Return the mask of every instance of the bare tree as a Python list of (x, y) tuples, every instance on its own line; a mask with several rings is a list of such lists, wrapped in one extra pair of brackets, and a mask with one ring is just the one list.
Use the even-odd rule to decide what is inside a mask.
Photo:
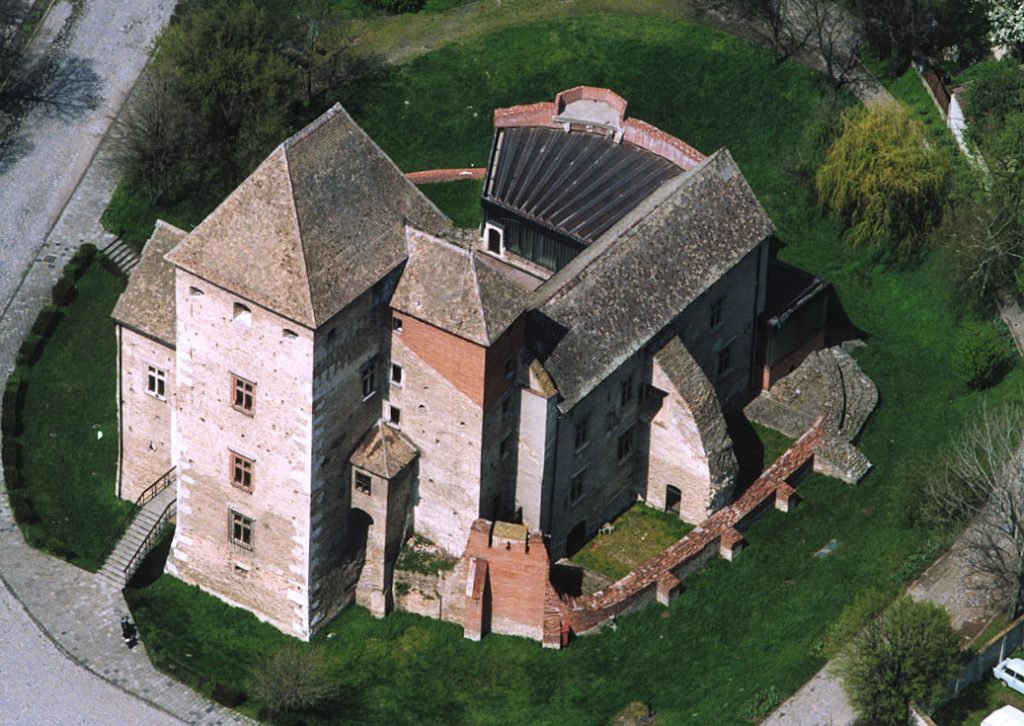
[(800, 5), (796, 12), (807, 25), (810, 31), (811, 44), (819, 54), (824, 65), (824, 71), (836, 88), (849, 84), (855, 79), (856, 72), (861, 66), (859, 55), (863, 42), (860, 24), (856, 17), (847, 12), (832, 0), (794, 0)]
[(774, 64), (778, 65), (805, 48), (813, 35), (813, 28), (801, 20), (798, 0), (700, 0), (699, 5), (703, 11), (714, 11), (746, 23), (747, 28), (760, 40), (771, 49)]
[(970, 522), (959, 543), (966, 564), (975, 575), (971, 587), (983, 591), (996, 601), (1004, 602), (1007, 621), (1024, 611), (1024, 444), (1024, 404), (1018, 400), (994, 409), (986, 407), (952, 445), (940, 470), (925, 486), (926, 504), (935, 515), (949, 522)]

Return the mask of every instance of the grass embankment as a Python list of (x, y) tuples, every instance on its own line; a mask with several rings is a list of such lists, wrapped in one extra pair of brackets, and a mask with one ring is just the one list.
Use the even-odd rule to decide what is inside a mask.
[(683, 537), (693, 526), (684, 522), (676, 515), (660, 511), (641, 503), (637, 503), (613, 520), (614, 532), (599, 535), (571, 558), (574, 564), (603, 574), (614, 580), (618, 580)]
[(26, 490), (41, 521), (21, 526), (29, 544), (50, 550), (89, 570), (99, 569), (106, 544), (130, 505), (116, 498), (115, 485), (118, 438), (116, 396), (116, 342), (109, 314), (122, 290), (121, 281), (94, 263), (78, 282), (79, 292), (27, 376), (29, 381), (23, 414), (24, 431), (21, 437), (25, 458), (23, 473)]
[[(798, 688), (824, 663), (814, 645), (845, 605), (868, 586), (887, 588), (894, 594), (936, 556), (945, 537), (918, 522), (920, 473), (934, 462), (950, 435), (986, 399), (992, 402), (1017, 394), (1023, 381), (1019, 369), (984, 395), (960, 386), (950, 367), (950, 343), (957, 328), (958, 308), (932, 257), (909, 269), (882, 269), (844, 244), (840, 225), (822, 217), (785, 168), (822, 98), (822, 85), (815, 73), (789, 62), (774, 69), (767, 52), (730, 37), (693, 25), (606, 15), (524, 26), (448, 47), (395, 69), (388, 82), (367, 91), (358, 120), (403, 169), (458, 167), (487, 162), (493, 107), (551, 99), (556, 91), (582, 83), (611, 87), (629, 100), (631, 114), (664, 128), (707, 153), (727, 145), (786, 242), (780, 256), (831, 281), (851, 320), (864, 331), (869, 345), (856, 356), (880, 388), (882, 404), (870, 421), (860, 444), (876, 469), (857, 487), (812, 474), (799, 486), (803, 502), (793, 513), (769, 512), (744, 533), (750, 545), (735, 562), (716, 561), (685, 582), (684, 592), (667, 610), (655, 607), (618, 619), (616, 630), (582, 638), (564, 652), (545, 651), (532, 641), (494, 636), (472, 644), (456, 626), (398, 613), (378, 622), (360, 608), (343, 613), (320, 641), (337, 668), (338, 680), (352, 700), (332, 715), (310, 715), (309, 722), (428, 723), (605, 723), (628, 702), (652, 703), (664, 723), (743, 724), (757, 691), (775, 687), (784, 697)], [(231, 659), (238, 679), (243, 668), (260, 668), (261, 654), (282, 641), (273, 629), (165, 576), (140, 593), (146, 600), (135, 612), (148, 646), (218, 680), (224, 659)], [(834, 554), (819, 560), (812, 553), (834, 538), (839, 544)]]

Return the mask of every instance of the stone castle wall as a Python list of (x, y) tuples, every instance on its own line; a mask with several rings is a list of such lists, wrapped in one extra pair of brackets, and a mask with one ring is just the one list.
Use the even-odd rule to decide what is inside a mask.
[[(172, 347), (117, 324), (118, 348), (118, 391), (120, 415), (120, 455), (116, 495), (128, 501), (135, 501), (142, 492), (172, 467), (172, 413), (174, 405), (175, 377), (175, 352)], [(165, 397), (159, 398), (147, 391), (149, 369), (150, 365), (166, 372)]]
[[(177, 337), (176, 443), (178, 472), (177, 528), (166, 570), (229, 602), (244, 607), (288, 633), (307, 639), (310, 633), (308, 576), (310, 555), (312, 378), (314, 342), (313, 332), (179, 269), (176, 274)], [(232, 408), (232, 373), (256, 383), (255, 410), (251, 416)], [(249, 492), (232, 485), (229, 454), (232, 450), (254, 461), (254, 486)], [(230, 511), (249, 517), (254, 523), (251, 550), (230, 541)], [(233, 320), (235, 303), (249, 307), (251, 324)]]

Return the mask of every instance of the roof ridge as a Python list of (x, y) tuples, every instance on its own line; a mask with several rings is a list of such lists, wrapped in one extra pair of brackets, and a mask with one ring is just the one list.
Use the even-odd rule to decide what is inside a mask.
[(287, 149), (302, 141), (337, 115), (338, 111), (344, 108), (337, 102), (326, 111), (294, 134), (283, 141), (281, 145)]
[(385, 472), (390, 480), (390, 470), (388, 454), (388, 446), (387, 437), (384, 428), (384, 423), (382, 419), (378, 419), (378, 433), (381, 438), (381, 447), (383, 462), (383, 467)]
[(468, 251), (469, 262), (476, 299), (477, 306), (482, 321), (485, 339), (489, 341), (491, 340), (488, 323), (488, 317), (484, 306), (477, 269), (476, 257), (473, 253), (472, 248)]
[[(286, 140), (281, 146), (285, 166), (287, 185), (287, 198), (298, 229), (299, 245), (302, 258), (302, 266), (305, 273), (305, 283), (303, 287), (309, 312), (309, 316), (313, 323), (314, 330), (322, 322), (317, 319), (315, 306), (313, 305), (309, 262), (305, 246), (305, 238), (303, 234), (302, 223), (295, 201), (290, 159), (288, 153), (290, 146)], [(330, 111), (320, 117), (327, 118)], [(340, 104), (334, 105), (340, 108)], [(305, 138), (307, 134), (300, 138)], [(319, 128), (320, 124), (315, 127)]]

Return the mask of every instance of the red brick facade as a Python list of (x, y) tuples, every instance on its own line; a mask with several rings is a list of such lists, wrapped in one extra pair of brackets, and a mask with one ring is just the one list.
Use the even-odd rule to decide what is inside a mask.
[(487, 349), (406, 314), (394, 312), (394, 318), (401, 321), (402, 331), (402, 340), (407, 347), (477, 405), (482, 407), (484, 402), (485, 380), (485, 368), (487, 356)]
[(762, 390), (768, 390), (776, 382), (791, 372), (803, 362), (805, 358), (813, 352), (825, 348), (825, 331), (822, 329), (798, 349), (771, 367), (765, 366), (762, 372)]

